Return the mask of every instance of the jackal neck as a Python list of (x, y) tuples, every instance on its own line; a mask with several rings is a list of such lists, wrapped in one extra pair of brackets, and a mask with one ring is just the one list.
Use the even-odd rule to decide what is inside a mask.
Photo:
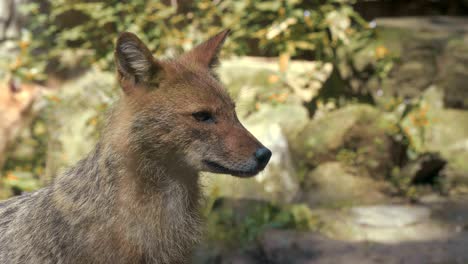
[(143, 259), (150, 262), (155, 260), (164, 260), (156, 263), (176, 263), (176, 260), (187, 257), (191, 249), (200, 236), (200, 217), (198, 209), (198, 202), (199, 198), (198, 185), (188, 185), (169, 174), (175, 171), (160, 165), (151, 165), (144, 166), (135, 162), (134, 158), (114, 147), (103, 139), (99, 142), (91, 153), (63, 175), (57, 177), (53, 185), (53, 201), (67, 222), (73, 223), (74, 226), (81, 226), (89, 239), (83, 239), (87, 244), (83, 245), (88, 250), (99, 248), (105, 261), (97, 263), (105, 263), (112, 256), (120, 260), (113, 263), (127, 263), (122, 258), (129, 258), (128, 264), (137, 259)]

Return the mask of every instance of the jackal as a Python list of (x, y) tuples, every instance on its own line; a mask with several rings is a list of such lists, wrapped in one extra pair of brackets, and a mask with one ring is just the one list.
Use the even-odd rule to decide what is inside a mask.
[(191, 250), (201, 235), (199, 172), (204, 171), (247, 177), (255, 175), (265, 167), (272, 154), (242, 126), (235, 113), (235, 106), (213, 70), (218, 62), (218, 51), (230, 31), (226, 30), (174, 59), (159, 60), (154, 58), (149, 50), (138, 37), (131, 33), (122, 33), (117, 40), (115, 51), (116, 75), (123, 92), (121, 97), (109, 113), (108, 120), (98, 144), (86, 157), (64, 173), (56, 177), (50, 186), (0, 203), (0, 263), (187, 263)]

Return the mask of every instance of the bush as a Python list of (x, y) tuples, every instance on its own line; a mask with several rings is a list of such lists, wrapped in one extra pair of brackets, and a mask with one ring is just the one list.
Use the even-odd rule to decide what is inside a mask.
[(230, 247), (238, 247), (253, 241), (264, 231), (270, 229), (292, 229), (304, 231), (319, 231), (323, 229), (325, 225), (318, 215), (314, 214), (306, 204), (294, 204), (278, 206), (269, 203), (252, 200), (244, 200), (240, 199), (235, 202), (229, 202), (229, 199), (217, 199), (214, 208), (206, 208), (208, 211), (204, 214), (207, 218), (207, 237), (208, 241), (218, 243), (222, 241)]
[(374, 32), (363, 19), (352, 9), (350, 0), (296, 0), (288, 1), (282, 0), (256, 1), (252, 0), (234, 1), (222, 1), (200, 0), (165, 3), (165, 1), (134, 0), (130, 1), (108, 0), (84, 1), (62, 0), (45, 0), (24, 5), (23, 9), (28, 15), (28, 28), (33, 34), (31, 51), (43, 61), (48, 61), (63, 58), (65, 53), (79, 54), (83, 57), (79, 62), (84, 65), (96, 64), (105, 69), (112, 67), (114, 41), (118, 33), (124, 31), (131, 31), (139, 35), (157, 55), (170, 55), (187, 49), (225, 28), (232, 28), (232, 34), (225, 50), (229, 53), (239, 55), (277, 56), (284, 53), (287, 57), (292, 56), (333, 62), (337, 57), (336, 51), (340, 48), (345, 48), (350, 52), (354, 53), (366, 46)]

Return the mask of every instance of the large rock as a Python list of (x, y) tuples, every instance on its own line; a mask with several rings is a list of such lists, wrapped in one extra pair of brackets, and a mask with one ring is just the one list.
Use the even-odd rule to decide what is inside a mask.
[(270, 75), (274, 74), (277, 67), (273, 60), (257, 58), (244, 57), (242, 58), (237, 58), (223, 61), (220, 68), (217, 71), (221, 79), (226, 86), (230, 93), (236, 100), (238, 107), (237, 111), (240, 112), (240, 116), (246, 116), (250, 111), (255, 110), (256, 96), (264, 87), (268, 87), (269, 85), (268, 79)]
[(413, 98), (418, 96), (429, 87), (434, 84), (440, 85), (444, 92), (444, 102), (446, 107), (468, 109), (468, 89), (466, 85), (468, 78), (466, 63), (468, 58), (468, 49), (466, 48), (468, 39), (468, 20), (464, 18), (444, 17), (413, 17), (411, 18), (402, 18), (380, 19), (376, 21), (379, 38), (392, 53), (400, 57), (392, 71), (389, 78), (384, 84), (384, 94), (391, 96), (396, 95)]
[(447, 161), (447, 168), (446, 172), (450, 172), (451, 180), (468, 184), (468, 111), (456, 110), (439, 110), (431, 113), (432, 122), (428, 130), (425, 135), (425, 145), (428, 151), (437, 152)]
[[(244, 86), (262, 86), (277, 83), (267, 79), (272, 75), (280, 75), (278, 58), (252, 57), (245, 56), (241, 57), (223, 60), (222, 64), (218, 71), (221, 78), (227, 85), (229, 89), (237, 94), (236, 92)], [(294, 85), (303, 74), (313, 74), (317, 82), (324, 82), (332, 69), (330, 64), (325, 64), (314, 61), (306, 61), (292, 60), (288, 62), (286, 74), (297, 78), (293, 79)], [(314, 89), (319, 88), (315, 84), (319, 84), (314, 82), (314, 88)], [(303, 84), (296, 84), (302, 86)]]
[(441, 70), (439, 78), (439, 83), (445, 89), (444, 98), (444, 102), (446, 106), (457, 108), (468, 109), (468, 89), (466, 85), (468, 81), (468, 33), (463, 38), (455, 39), (450, 41), (445, 48), (444, 52), (439, 62), (439, 67)]
[(309, 166), (316, 166), (322, 162), (339, 160), (354, 166), (366, 169), (373, 177), (384, 178), (394, 165), (392, 153), (393, 153), (394, 143), (388, 135), (387, 130), (390, 126), (390, 122), (385, 115), (381, 113), (375, 108), (369, 105), (357, 105), (350, 105), (332, 112), (327, 113), (320, 117), (310, 121), (292, 142), (293, 152), (297, 154), (299, 159), (304, 160)]
[(408, 41), (402, 41), (402, 49), (401, 60), (392, 71), (389, 79), (385, 83), (385, 89), (391, 95), (398, 95), (404, 97), (409, 97), (413, 98), (418, 96), (428, 87), (433, 84), (437, 75), (437, 67), (436, 62), (437, 50), (442, 49), (438, 46), (442, 41), (433, 35), (428, 33), (428, 34), (418, 34), (408, 37)]
[[(424, 161), (424, 157), (409, 162), (401, 171), (403, 176), (412, 178), (419, 170), (428, 172), (427, 176), (434, 179), (439, 176), (445, 176), (442, 180), (446, 179), (445, 183), (451, 182), (456, 185), (458, 183), (468, 183), (468, 167), (466, 161), (468, 157), (468, 111), (453, 109), (447, 109), (443, 107), (444, 95), (440, 87), (433, 85), (422, 94), (421, 107), (415, 108), (402, 120), (401, 124), (411, 143), (411, 147), (418, 153), (429, 153), (438, 154), (435, 160), (426, 162), (426, 166), (422, 167), (418, 165), (418, 161)], [(435, 169), (432, 173), (430, 168)], [(444, 170), (439, 173), (440, 169)]]
[(358, 175), (356, 169), (344, 166), (338, 162), (328, 162), (320, 165), (314, 170), (307, 174), (304, 180), (304, 191), (303, 198), (311, 207), (324, 206), (348, 206), (353, 204), (368, 203), (373, 203), (385, 199), (385, 197), (382, 192), (386, 187), (384, 183), (377, 181), (365, 176)]
[(317, 93), (327, 79), (332, 69), (331, 64), (311, 61), (289, 61), (286, 72), (279, 72), (278, 58), (246, 57), (241, 57), (224, 60), (218, 71), (219, 76), (236, 101), (238, 106), (237, 110), (240, 117), (246, 117), (251, 113), (256, 111), (257, 102), (264, 102), (276, 104), (275, 96), (288, 96), (280, 99), (280, 101), (294, 102), (299, 104), (305, 101), (309, 102)]
[[(278, 124), (282, 131), (289, 140), (293, 140), (305, 126), (309, 120), (308, 113), (305, 107), (300, 104), (281, 104), (277, 105), (265, 104), (260, 104), (258, 111), (252, 114), (242, 121), (248, 129), (256, 130), (267, 129), (265, 126), (273, 124)], [(261, 133), (259, 131), (255, 133)]]

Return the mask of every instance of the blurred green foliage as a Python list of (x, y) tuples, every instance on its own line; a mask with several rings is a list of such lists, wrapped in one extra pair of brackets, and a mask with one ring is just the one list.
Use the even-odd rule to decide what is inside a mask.
[(38, 117), (34, 119), (31, 125), (23, 131), (17, 140), (16, 146), (8, 156), (5, 163), (0, 172), (4, 174), (5, 177), (0, 178), (0, 192), (0, 199), (13, 195), (18, 195), (25, 191), (28, 192), (36, 190), (45, 184), (41, 179), (45, 169), (47, 156), (48, 136), (47, 118), (46, 111), (40, 111)]
[[(369, 26), (351, 7), (353, 0), (271, 0), (258, 2), (254, 0), (228, 1), (197, 0), (193, 1), (161, 1), (139, 0), (126, 1), (112, 0), (81, 1), (67, 0), (45, 0), (26, 4), (22, 9), (28, 15), (27, 28), (34, 37), (26, 40), (30, 54), (36, 58), (32, 64), (46, 63), (50, 66), (66, 66), (69, 56), (78, 56), (80, 66), (96, 65), (103, 69), (112, 68), (114, 42), (119, 32), (128, 31), (136, 33), (158, 55), (170, 55), (187, 50), (225, 28), (232, 28), (232, 33), (224, 51), (229, 54), (244, 55), (273, 56), (284, 55), (325, 61), (352, 60), (350, 56), (368, 46), (375, 33)], [(337, 53), (338, 49), (343, 49), (345, 56), (341, 58)], [(287, 64), (287, 60), (279, 63)]]
[[(387, 110), (392, 111), (395, 120), (392, 136), (396, 142), (399, 142), (406, 150), (406, 159), (410, 160), (414, 160), (428, 152), (425, 145), (426, 132), (435, 121), (428, 114), (430, 106), (428, 102), (421, 97), (411, 99), (395, 98), (389, 100), (385, 106)], [(413, 182), (413, 178), (409, 175), (401, 174), (401, 167), (394, 167), (391, 172), (390, 181), (397, 189), (401, 195), (414, 199), (421, 195), (421, 186), (416, 186)], [(442, 183), (436, 182), (432, 188), (440, 191)]]
[(323, 228), (324, 224), (318, 216), (313, 214), (309, 207), (304, 204), (295, 204), (279, 206), (268, 203), (257, 203), (251, 200), (250, 206), (244, 205), (244, 213), (239, 213), (236, 209), (231, 206), (227, 206), (213, 209), (207, 214), (207, 239), (214, 241), (222, 241), (230, 246), (238, 246), (247, 244), (257, 238), (257, 236), (267, 229), (292, 229), (306, 231), (317, 231)]
[[(72, 0), (40, 0), (21, 5), (22, 12), (28, 17), (26, 26), (18, 45), (20, 51), (9, 67), (12, 74), (26, 80), (46, 81), (46, 74), (56, 73), (65, 79), (80, 73), (80, 69), (92, 67), (107, 71), (113, 69), (113, 50), (115, 40), (120, 32), (129, 31), (136, 33), (157, 56), (169, 57), (187, 50), (225, 28), (232, 28), (232, 33), (223, 50), (224, 55), (278, 56), (279, 71), (278, 80), (282, 90), (272, 95), (272, 99), (284, 102), (288, 91), (292, 86), (294, 91), (311, 90), (310, 85), (319, 79), (323, 86), (313, 98), (303, 99), (312, 116), (320, 105), (331, 103), (339, 107), (349, 102), (359, 101), (369, 103), (374, 103), (370, 82), (379, 83), (386, 77), (393, 65), (394, 58), (384, 45), (377, 46), (374, 27), (352, 9), (353, 0), (269, 0), (260, 2), (255, 0), (227, 1), (198, 0), (190, 1), (166, 1), (134, 0), (130, 1), (108, 0), (78, 1)], [(332, 65), (331, 74), (319, 78), (312, 72), (298, 78), (287, 74), (290, 58), (313, 60), (319, 65)]]

